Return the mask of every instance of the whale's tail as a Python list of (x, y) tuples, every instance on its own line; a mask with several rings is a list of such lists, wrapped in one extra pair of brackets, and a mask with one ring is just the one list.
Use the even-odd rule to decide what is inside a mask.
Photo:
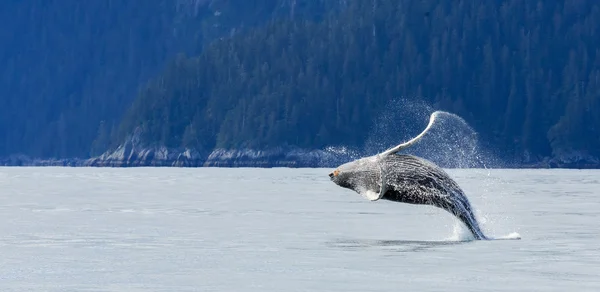
[(466, 226), (477, 240), (487, 240), (491, 239), (485, 235), (481, 229), (472, 209), (471, 205), (466, 197), (461, 193), (456, 196), (457, 199), (449, 210), (455, 216), (466, 225)]

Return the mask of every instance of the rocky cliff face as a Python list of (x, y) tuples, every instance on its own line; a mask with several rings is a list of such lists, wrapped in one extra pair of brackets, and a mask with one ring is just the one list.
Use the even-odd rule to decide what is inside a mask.
[[(230, 150), (224, 149), (216, 149), (212, 151), (200, 151), (195, 149), (181, 148), (169, 148), (162, 146), (151, 146), (139, 144), (139, 139), (133, 137), (115, 149), (106, 152), (100, 156), (88, 159), (81, 159), (77, 158), (56, 160), (52, 159), (36, 159), (23, 155), (14, 155), (0, 159), (0, 166), (80, 166), (103, 167), (259, 167), (334, 167), (367, 154), (351, 151), (344, 148), (330, 148), (322, 150), (309, 150), (292, 147), (278, 147), (265, 150), (245, 149)], [(560, 153), (554, 157), (536, 158), (527, 157), (527, 155), (510, 164), (496, 165), (486, 165), (486, 167), (497, 168), (563, 168), (596, 169), (600, 168), (600, 158), (584, 153), (576, 152)], [(429, 159), (443, 167), (451, 168), (458, 167), (454, 165), (447, 165), (435, 157), (424, 157)]]
[(546, 158), (540, 168), (569, 168), (592, 169), (596, 169), (600, 168), (600, 157), (596, 157), (587, 153), (577, 152), (569, 152), (567, 153), (561, 154), (551, 158)]
[(99, 156), (84, 161), (81, 165), (87, 166), (110, 167), (162, 166), (183, 167), (330, 167), (338, 165), (353, 158), (348, 151), (337, 151), (333, 149), (321, 150), (307, 150), (291, 147), (280, 147), (263, 150), (247, 149), (228, 150), (224, 149), (216, 149), (209, 152), (186, 148), (169, 148), (162, 146), (154, 146), (140, 145), (137, 138), (131, 138), (114, 150), (109, 151)]
[[(282, 149), (265, 150), (216, 150), (207, 155), (203, 155), (192, 149), (170, 149), (162, 147), (135, 149), (125, 147), (114, 151), (106, 153), (100, 156), (88, 159), (73, 158), (67, 159), (37, 159), (22, 155), (15, 155), (0, 158), (0, 166), (60, 166), (83, 167), (87, 166), (94, 167), (191, 167), (312, 167), (335, 167), (350, 160), (338, 157), (329, 152), (321, 150), (291, 150), (287, 152)], [(586, 155), (582, 156), (574, 154), (567, 156), (547, 158), (525, 163), (514, 163), (503, 165), (485, 165), (489, 168), (558, 168), (581, 169), (600, 169), (600, 158)], [(451, 166), (439, 165), (446, 168), (454, 168)]]
[(343, 163), (342, 160), (325, 151), (319, 150), (310, 151), (297, 149), (286, 149), (282, 148), (265, 150), (255, 150), (249, 149), (235, 150), (217, 149), (206, 155), (201, 153), (194, 149), (181, 148), (177, 149), (171, 149), (164, 147), (153, 147), (135, 148), (128, 146), (121, 146), (115, 151), (106, 153), (100, 156), (86, 160), (81, 165), (86, 166), (109, 167), (162, 166), (181, 167), (331, 167)]
[[(281, 147), (264, 150), (248, 149), (217, 149), (210, 152), (201, 152), (194, 149), (178, 148), (174, 149), (161, 146), (153, 147), (141, 147), (129, 141), (113, 151), (110, 151), (98, 157), (86, 160), (78, 165), (92, 166), (117, 167), (151, 166), (194, 167), (335, 167), (341, 164), (368, 154), (352, 151), (342, 148), (332, 148), (321, 150), (309, 150), (292, 147)], [(575, 152), (568, 152), (553, 157), (533, 158), (525, 156), (512, 163), (505, 164), (487, 165), (485, 167), (498, 168), (560, 168), (593, 169), (600, 168), (600, 158), (585, 153)], [(454, 168), (459, 166), (438, 157), (424, 157), (445, 168)]]

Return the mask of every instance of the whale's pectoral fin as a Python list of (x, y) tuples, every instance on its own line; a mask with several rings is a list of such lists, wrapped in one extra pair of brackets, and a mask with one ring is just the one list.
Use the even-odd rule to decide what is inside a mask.
[(383, 170), (383, 166), (380, 165), (379, 168), (380, 169), (381, 185), (378, 193), (376, 190), (371, 190), (369, 189), (362, 192), (361, 193), (365, 198), (371, 201), (376, 201), (382, 198), (388, 188), (386, 184), (385, 176), (385, 172)]
[(385, 172), (382, 165), (379, 165), (380, 174), (381, 182), (380, 188), (378, 193), (370, 190), (365, 193), (365, 197), (369, 200), (372, 201), (376, 201), (382, 198), (386, 191), (387, 191), (388, 187), (386, 183)]
[(372, 201), (376, 201), (380, 199), (380, 197), (378, 193), (368, 190), (370, 191), (366, 191), (364, 195), (368, 200)]
[(430, 116), (429, 122), (425, 129), (418, 135), (412, 139), (407, 142), (400, 144), (385, 151), (379, 154), (382, 157), (394, 154), (398, 152), (411, 146), (419, 141), (429, 130), (433, 124), (440, 111), (433, 112)]

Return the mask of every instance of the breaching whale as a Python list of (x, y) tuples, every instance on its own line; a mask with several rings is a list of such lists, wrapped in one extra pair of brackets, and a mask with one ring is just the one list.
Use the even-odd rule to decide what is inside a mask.
[(429, 160), (411, 155), (399, 154), (396, 153), (412, 145), (422, 138), (431, 127), (440, 110), (431, 114), (428, 125), (420, 134), (409, 141), (396, 146), (376, 155), (362, 158), (343, 164), (329, 174), (330, 179), (339, 186), (355, 191), (371, 201), (376, 201), (381, 199), (410, 204), (430, 205), (444, 209), (464, 223), (476, 239), (481, 240), (489, 239), (482, 231), (475, 217), (471, 204), (460, 187), (444, 170)]

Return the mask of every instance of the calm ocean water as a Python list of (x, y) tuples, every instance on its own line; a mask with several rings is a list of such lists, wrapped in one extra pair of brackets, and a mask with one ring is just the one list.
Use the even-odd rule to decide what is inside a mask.
[(496, 238), (519, 233), (521, 240), (470, 241), (457, 221), (440, 209), (382, 201), (370, 202), (351, 191), (337, 187), (328, 180), (329, 169), (218, 169), (141, 168), (121, 169), (95, 168), (0, 168), (0, 291), (378, 291), (600, 291), (600, 171), (558, 170), (447, 170), (462, 187), (473, 204), (487, 234)]

